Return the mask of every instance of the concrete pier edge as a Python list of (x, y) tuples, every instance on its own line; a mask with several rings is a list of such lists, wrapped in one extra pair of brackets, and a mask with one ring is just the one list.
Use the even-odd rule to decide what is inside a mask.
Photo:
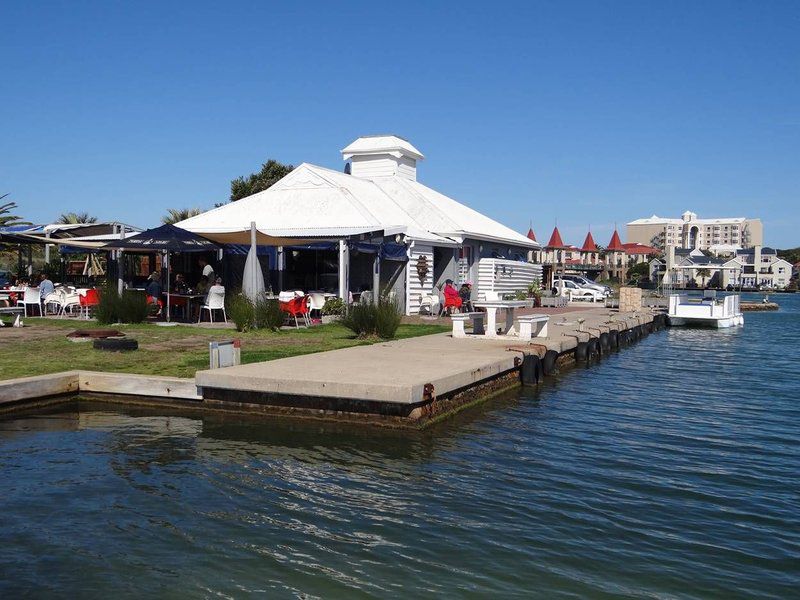
[[(406, 429), (422, 429), (433, 425), (457, 413), (521, 385), (520, 374), (522, 359), (526, 353), (541, 358), (555, 344), (551, 343), (506, 344), (507, 360), (493, 362), (493, 366), (469, 381), (438, 393), (433, 390), (419, 398), (395, 403), (331, 396), (324, 398), (275, 394), (270, 400), (270, 392), (230, 389), (226, 399), (199, 384), (200, 376), (193, 379), (85, 371), (73, 371), (0, 381), (0, 417), (35, 411), (85, 398), (110, 404), (181, 410), (195, 414), (211, 414), (327, 421)], [(575, 364), (578, 347), (609, 332), (629, 332), (644, 326), (655, 331), (667, 325), (652, 326), (660, 317), (652, 313), (621, 315), (600, 326), (594, 325), (587, 328), (595, 331), (576, 331), (563, 334), (556, 363), (558, 371)], [(607, 348), (601, 356), (610, 354)]]

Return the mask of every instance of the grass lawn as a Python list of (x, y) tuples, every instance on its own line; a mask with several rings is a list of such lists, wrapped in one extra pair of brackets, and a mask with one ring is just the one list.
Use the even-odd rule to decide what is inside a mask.
[[(77, 329), (99, 328), (96, 322), (29, 318), (25, 320), (25, 328), (0, 328), (0, 380), (76, 369), (187, 377), (193, 377), (196, 371), (208, 368), (208, 342), (237, 338), (242, 340), (242, 363), (250, 363), (374, 343), (374, 341), (356, 339), (352, 332), (338, 324), (321, 325), (306, 329), (272, 332), (262, 331), (239, 333), (231, 329), (209, 329), (189, 326), (161, 327), (152, 324), (122, 325), (117, 328), (139, 342), (139, 351), (119, 353), (94, 350), (91, 342), (72, 342), (66, 338), (66, 334)], [(397, 338), (407, 338), (447, 331), (451, 328), (444, 324), (402, 324), (397, 331)]]

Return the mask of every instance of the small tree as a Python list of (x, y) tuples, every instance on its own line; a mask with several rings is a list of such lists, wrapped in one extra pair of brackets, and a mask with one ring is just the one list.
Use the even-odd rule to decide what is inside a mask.
[(266, 163), (263, 164), (261, 170), (246, 177), (242, 176), (231, 181), (231, 191), (230, 200), (235, 201), (267, 189), (294, 169), (293, 165), (285, 165), (270, 158)]

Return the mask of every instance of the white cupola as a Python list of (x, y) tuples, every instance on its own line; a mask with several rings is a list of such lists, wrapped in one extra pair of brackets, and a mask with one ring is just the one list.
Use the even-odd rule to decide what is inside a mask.
[(394, 176), (416, 181), (416, 161), (425, 159), (422, 153), (406, 140), (398, 136), (392, 135), (361, 136), (342, 150), (343, 161), (351, 160), (350, 173), (354, 176), (369, 179)]

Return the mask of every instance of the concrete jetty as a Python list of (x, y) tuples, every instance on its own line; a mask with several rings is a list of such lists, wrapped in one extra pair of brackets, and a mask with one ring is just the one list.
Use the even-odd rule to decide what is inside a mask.
[(110, 402), (178, 407), (196, 410), (253, 415), (277, 415), (343, 421), (351, 421), (396, 427), (419, 427), (510, 387), (520, 385), (523, 362), (556, 357), (559, 367), (579, 359), (589, 346), (599, 349), (598, 340), (607, 340), (616, 332), (649, 332), (658, 321), (658, 312), (650, 309), (624, 313), (608, 308), (575, 306), (565, 309), (528, 309), (521, 312), (550, 314), (548, 337), (525, 342), (514, 336), (491, 338), (478, 336), (456, 339), (445, 333), (198, 372), (194, 379), (160, 378), (133, 375), (72, 372), (0, 382), (0, 413), (49, 404), (89, 393)]
[(580, 344), (612, 331), (623, 331), (652, 323), (655, 312), (648, 309), (624, 314), (606, 308), (584, 308), (567, 312), (552, 311), (548, 337), (525, 342), (513, 337), (486, 338), (482, 336), (455, 339), (449, 334), (441, 334), (199, 372), (194, 378), (204, 402), (210, 406), (242, 409), (247, 406), (271, 413), (364, 420), (390, 425), (403, 425), (406, 421), (421, 422), (443, 415), (492, 392), (519, 384), (519, 371), (524, 355), (532, 354), (542, 358), (548, 350), (558, 353), (562, 364), (572, 361), (574, 352)]

